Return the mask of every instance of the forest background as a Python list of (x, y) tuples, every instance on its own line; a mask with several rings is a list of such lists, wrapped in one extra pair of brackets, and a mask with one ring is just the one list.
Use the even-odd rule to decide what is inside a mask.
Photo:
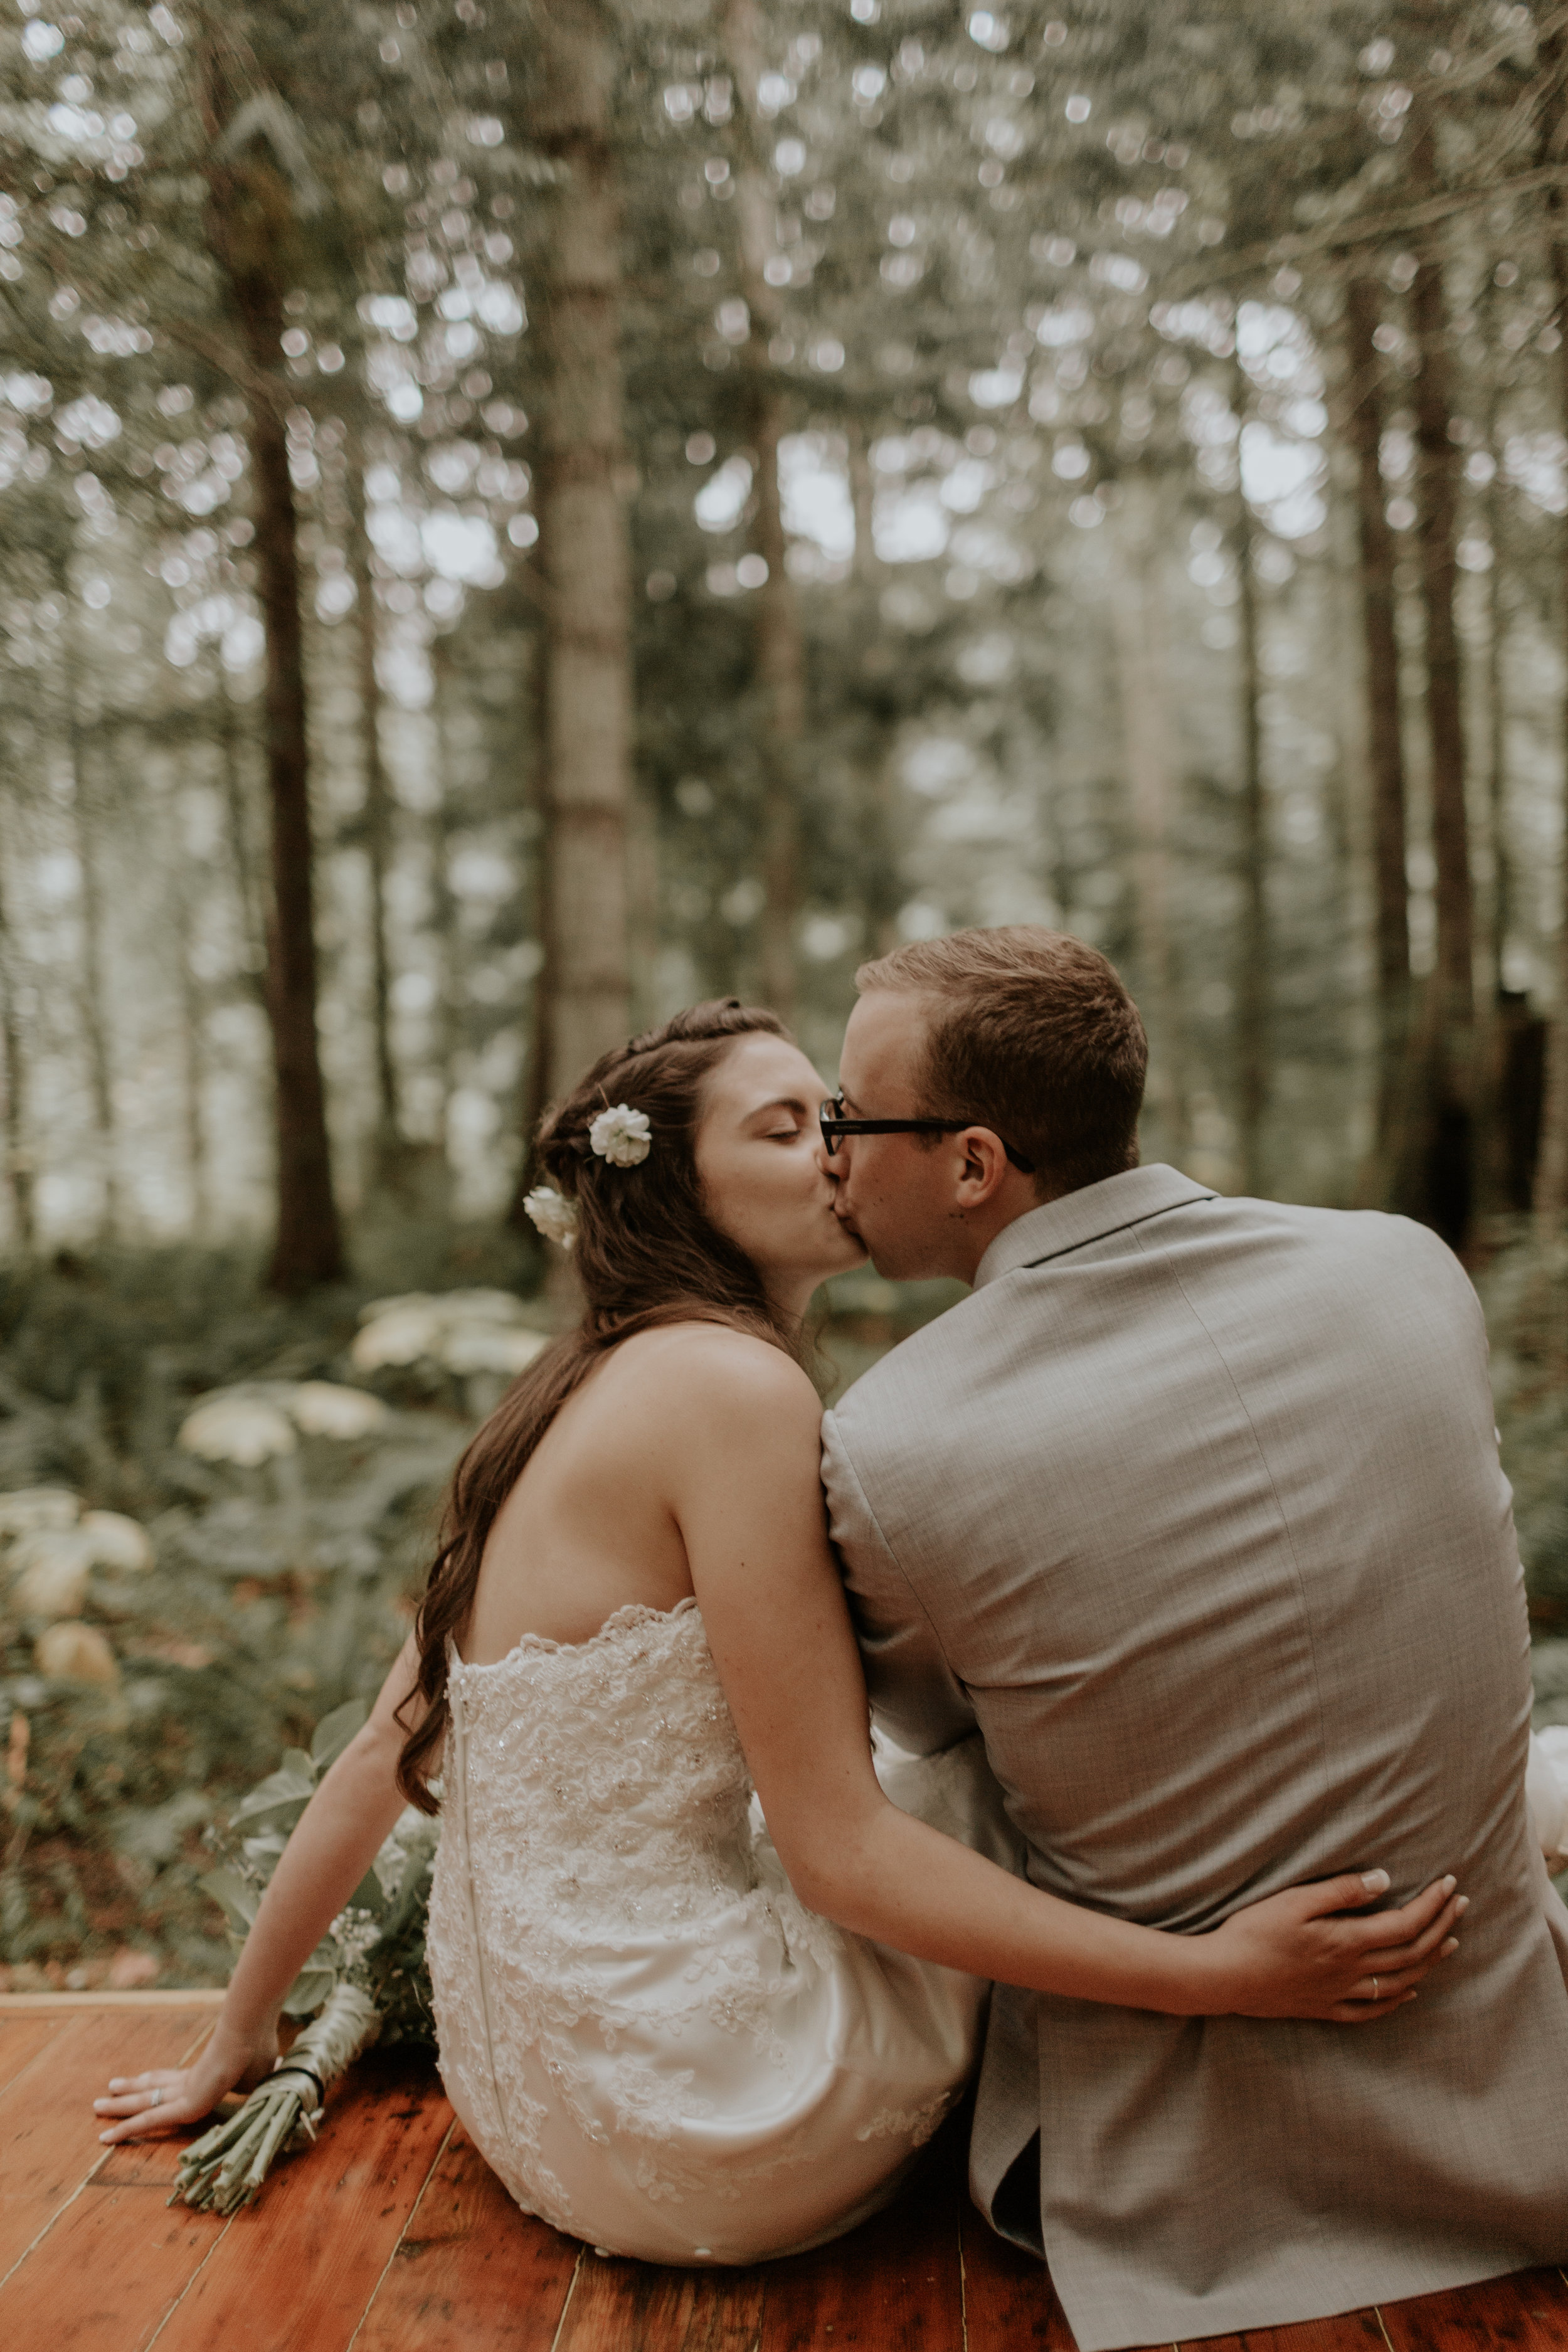
[[(1100, 945), (1130, 976), (1154, 1042), (1143, 1148), (1221, 1189), (1414, 1213), (1458, 1248), (1483, 1292), (1532, 1599), (1542, 1712), (1568, 1720), (1568, 7), (1362, 0), (1054, 0), (977, 10), (944, 0), (0, 0), (0, 1974), (14, 1985), (220, 1979), (222, 1922), (197, 1885), (213, 1822), (331, 1708), (374, 1687), (406, 1627), (443, 1477), (468, 1432), (563, 1310), (520, 1207), (538, 1111), (600, 1049), (696, 997), (732, 992), (778, 1006), (830, 1081), (858, 960), (967, 923), (1055, 923)], [(949, 1297), (860, 1276), (835, 1286), (824, 1341), (841, 1381)]]

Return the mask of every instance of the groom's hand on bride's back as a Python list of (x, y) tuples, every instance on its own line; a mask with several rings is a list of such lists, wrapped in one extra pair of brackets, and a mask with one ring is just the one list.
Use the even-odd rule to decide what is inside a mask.
[(1458, 1948), (1454, 1930), (1467, 1906), (1451, 1875), (1433, 1884), (1401, 1907), (1366, 1915), (1363, 1906), (1387, 1892), (1389, 1876), (1381, 1871), (1348, 1874), (1287, 1890), (1236, 1913), (1204, 1940), (1222, 1993), (1207, 2013), (1309, 2019), (1358, 2025), (1382, 2018), (1406, 2004), (1430, 1969)]

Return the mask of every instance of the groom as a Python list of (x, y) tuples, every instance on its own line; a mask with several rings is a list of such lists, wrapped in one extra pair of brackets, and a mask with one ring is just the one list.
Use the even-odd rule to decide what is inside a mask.
[(1105, 959), (1066, 935), (1017, 927), (908, 946), (862, 969), (842, 1059), (841, 1134), (824, 1126), (839, 1211), (889, 1278), (962, 1277), (973, 1295), (879, 1362), (826, 1418), (824, 1475), (878, 1717), (903, 1745), (931, 1751), (980, 1729), (1037, 1885), (1122, 1918), (1200, 1933), (1261, 1895), (1350, 1868), (1387, 1867), (1397, 1903), (1449, 1870), (1472, 1899), (1459, 1949), (1404, 2011), (1368, 2026), (1171, 2017), (996, 1989), (971, 2150), (973, 2194), (999, 2231), (1044, 2255), (1082, 2352), (1285, 2324), (1568, 2258), (1568, 1913), (1551, 1890), (1527, 1827), (1528, 1637), (1508, 1489), (1499, 1468), (1480, 1309), (1455, 1258), (1426, 1230), (1399, 1219), (1221, 1198), (1167, 1166), (1138, 1167), (1135, 1136), (1147, 1052), (1138, 1013)]

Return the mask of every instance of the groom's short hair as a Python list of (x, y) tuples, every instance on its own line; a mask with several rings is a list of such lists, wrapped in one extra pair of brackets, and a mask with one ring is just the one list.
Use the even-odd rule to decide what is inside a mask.
[(1068, 934), (1028, 925), (971, 929), (901, 946), (857, 971), (858, 990), (921, 993), (936, 1000), (919, 1081), (921, 1116), (967, 1117), (992, 1129), (1034, 1166), (1042, 1197), (1079, 1189), (1138, 1164), (1137, 1128), (1147, 1064), (1147, 1040), (1138, 1010), (1110, 962), (1092, 947)]

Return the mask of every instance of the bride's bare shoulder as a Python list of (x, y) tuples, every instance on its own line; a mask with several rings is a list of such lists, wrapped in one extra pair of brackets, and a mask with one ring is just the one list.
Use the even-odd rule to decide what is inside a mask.
[(731, 1326), (692, 1320), (643, 1332), (626, 1340), (616, 1350), (624, 1387), (649, 1407), (686, 1417), (697, 1409), (729, 1424), (773, 1413), (820, 1421), (821, 1402), (805, 1371), (784, 1349)]

